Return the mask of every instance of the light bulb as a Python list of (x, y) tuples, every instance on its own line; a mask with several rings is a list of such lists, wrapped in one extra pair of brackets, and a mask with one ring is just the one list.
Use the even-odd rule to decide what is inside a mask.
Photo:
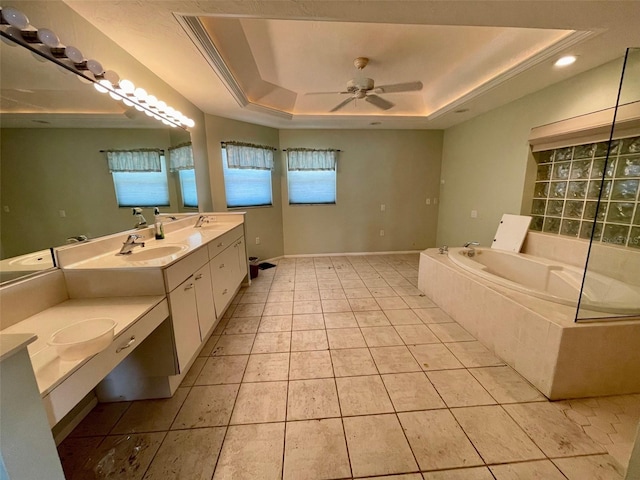
[(95, 75), (99, 75), (103, 73), (104, 71), (103, 67), (100, 62), (90, 59), (91, 60), (87, 60), (87, 66), (88, 70), (92, 72)]
[(140, 111), (144, 111), (144, 108), (141, 106), (137, 104), (135, 104), (133, 105), (136, 110)]
[(148, 95), (146, 99), (147, 104), (150, 106), (156, 106), (156, 105), (158, 101), (156, 97), (152, 95)]
[(124, 104), (129, 107), (134, 106), (134, 103), (126, 98), (124, 98), (123, 101)]
[(147, 91), (142, 88), (136, 88), (134, 92), (134, 96), (139, 100), (137, 101), (145, 102), (148, 96)]
[(144, 111), (145, 115), (149, 116), (149, 117), (153, 116), (153, 113), (145, 109)]
[(161, 120), (163, 124), (168, 125), (169, 125), (172, 123), (168, 121), (169, 120), (163, 119)]
[(12, 26), (21, 30), (26, 29), (29, 25), (29, 21), (26, 15), (20, 11), (14, 8), (10, 7), (3, 7), (1, 11), (2, 16), (7, 23)]
[(120, 89), (126, 94), (134, 94), (135, 88), (134, 84), (130, 81), (126, 79), (122, 79), (119, 83)]
[(110, 91), (109, 94), (113, 99), (119, 101), (123, 98), (114, 91)]
[(185, 124), (190, 128), (194, 127), (195, 125), (195, 124), (194, 120), (190, 119), (191, 118), (186, 118)]
[(555, 66), (562, 67), (567, 66), (572, 64), (576, 61), (576, 57), (571, 55), (567, 56), (564, 56), (557, 60), (554, 64)]
[(58, 36), (52, 31), (48, 29), (38, 29), (37, 35), (39, 40), (45, 45), (50, 48), (54, 48), (58, 46), (60, 42)]
[[(21, 39), (21, 32), (18, 28), (11, 26), (4, 30), (4, 33), (8, 35), (10, 37), (17, 40)], [(7, 39), (3, 36), (1, 38), (4, 43), (10, 46), (17, 46), (18, 44), (13, 41)]]
[(83, 62), (85, 60), (81, 51), (75, 47), (71, 46), (67, 46), (65, 49), (65, 53), (66, 57), (74, 63), (78, 64)]
[(173, 108), (169, 106), (167, 106), (165, 110), (166, 115), (170, 116), (171, 117), (175, 117), (176, 110)]
[(111, 86), (109, 81), (105, 79), (103, 79), (93, 85), (98, 92), (103, 93), (107, 93), (110, 89), (109, 87)]
[(103, 74), (104, 79), (108, 80), (112, 85), (116, 85), (119, 81), (119, 77), (117, 73), (111, 70), (107, 70)]
[(157, 105), (156, 106), (159, 112), (166, 112), (167, 106), (167, 104), (163, 101), (158, 101)]

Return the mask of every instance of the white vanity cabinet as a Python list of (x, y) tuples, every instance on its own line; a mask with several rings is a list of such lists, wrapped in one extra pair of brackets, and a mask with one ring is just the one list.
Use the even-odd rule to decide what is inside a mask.
[(247, 258), (244, 240), (244, 231), (239, 226), (224, 235), (220, 242), (212, 242), (216, 245), (209, 246), (209, 254), (212, 259), (210, 265), (216, 311), (220, 314), (226, 309), (237, 290), (239, 285), (247, 274)]
[(244, 241), (243, 225), (240, 225), (207, 244), (207, 248), (201, 248), (183, 258), (165, 270), (165, 283), (168, 295), (174, 332), (175, 349), (177, 356), (177, 373), (183, 373), (190, 364), (193, 357), (226, 309), (247, 273), (247, 259)]
[(192, 356), (197, 350), (201, 343), (200, 329), (198, 319), (198, 314), (194, 276), (192, 275), (169, 294), (169, 301), (174, 334), (175, 347), (177, 355), (178, 367), (179, 372), (186, 368)]
[(201, 341), (206, 340), (208, 334), (214, 327), (217, 318), (214, 303), (212, 277), (208, 263), (195, 272), (194, 278), (196, 298), (197, 314)]

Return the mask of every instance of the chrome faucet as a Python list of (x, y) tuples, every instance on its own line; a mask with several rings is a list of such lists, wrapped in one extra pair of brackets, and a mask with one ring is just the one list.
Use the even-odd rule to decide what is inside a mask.
[(194, 226), (196, 228), (197, 228), (201, 227), (204, 223), (208, 223), (212, 220), (208, 217), (204, 215), (200, 215)]
[(469, 249), (465, 252), (468, 257), (472, 257), (475, 256), (476, 252), (474, 248), (472, 247), (477, 246), (479, 246), (479, 242), (475, 241), (471, 241), (464, 244), (464, 248)]
[(147, 226), (147, 222), (143, 215), (142, 214), (142, 209), (139, 207), (136, 207), (132, 208), (132, 214), (137, 217), (138, 221), (135, 226), (134, 228), (143, 228)]
[(68, 244), (75, 243), (79, 243), (88, 241), (88, 237), (85, 235), (80, 235), (76, 236), (72, 236), (66, 239), (66, 243)]
[(131, 254), (133, 249), (138, 246), (144, 247), (146, 243), (142, 242), (136, 242), (137, 239), (144, 238), (143, 236), (134, 234), (130, 234), (127, 238), (117, 255), (126, 255)]
[(446, 245), (441, 246), (443, 247), (439, 247), (439, 254), (448, 254), (448, 246)]

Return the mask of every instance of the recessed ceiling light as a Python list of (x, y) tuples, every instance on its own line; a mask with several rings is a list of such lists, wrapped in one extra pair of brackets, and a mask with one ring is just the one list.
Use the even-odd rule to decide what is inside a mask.
[(567, 66), (572, 64), (576, 61), (576, 57), (571, 55), (567, 56), (564, 56), (557, 60), (554, 64), (555, 66), (562, 67)]

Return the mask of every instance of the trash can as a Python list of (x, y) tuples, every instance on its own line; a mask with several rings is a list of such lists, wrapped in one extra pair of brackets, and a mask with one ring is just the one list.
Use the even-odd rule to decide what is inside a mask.
[(259, 258), (257, 257), (249, 257), (250, 277), (252, 279), (256, 278), (258, 276), (259, 272)]

